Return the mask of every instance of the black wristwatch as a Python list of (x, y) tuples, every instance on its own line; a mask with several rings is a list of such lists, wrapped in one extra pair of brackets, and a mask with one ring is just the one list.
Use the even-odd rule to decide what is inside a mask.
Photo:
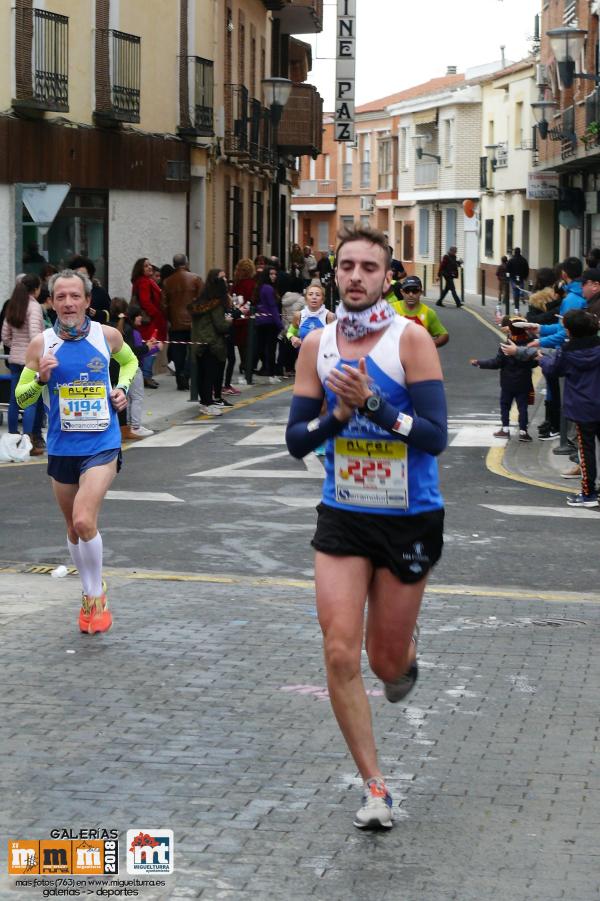
[(46, 386), (49, 383), (46, 381), (41, 381), (39, 372), (35, 372), (35, 380), (38, 385), (42, 387)]
[(359, 410), (360, 413), (370, 418), (380, 410), (383, 404), (382, 398), (372, 393), (367, 399), (364, 405)]

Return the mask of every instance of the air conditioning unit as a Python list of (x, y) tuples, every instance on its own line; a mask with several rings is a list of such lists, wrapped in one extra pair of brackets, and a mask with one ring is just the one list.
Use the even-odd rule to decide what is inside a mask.
[(374, 196), (370, 195), (364, 195), (360, 197), (360, 208), (361, 212), (373, 212), (375, 205), (375, 200)]
[(548, 75), (546, 66), (542, 64), (538, 64), (536, 67), (536, 85), (539, 87), (546, 87), (549, 83), (548, 79)]

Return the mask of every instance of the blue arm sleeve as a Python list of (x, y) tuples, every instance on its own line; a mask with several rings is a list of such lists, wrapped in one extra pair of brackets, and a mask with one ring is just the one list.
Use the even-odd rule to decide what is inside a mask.
[(300, 396), (294, 396), (292, 400), (286, 432), (286, 442), (290, 454), (299, 460), (318, 447), (326, 440), (340, 433), (347, 423), (339, 421), (331, 412), (319, 418), (323, 399)]
[(552, 332), (542, 332), (543, 326), (539, 329), (542, 336), (539, 340), (539, 346), (547, 348), (557, 348), (562, 346), (566, 340), (567, 336), (566, 331), (562, 325), (558, 324), (557, 326), (549, 326), (545, 328), (553, 328)]
[[(407, 436), (398, 436), (408, 445), (435, 456), (439, 455), (447, 446), (447, 409), (444, 389), (442, 380), (428, 380), (411, 384), (407, 386), (414, 410), (412, 426)], [(393, 429), (399, 415), (394, 406), (386, 402), (377, 414), (372, 416), (373, 421), (394, 434)]]

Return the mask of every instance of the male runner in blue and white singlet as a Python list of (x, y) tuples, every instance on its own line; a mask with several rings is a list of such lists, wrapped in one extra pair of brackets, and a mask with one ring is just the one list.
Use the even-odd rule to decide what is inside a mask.
[[(102, 540), (97, 524), (102, 501), (121, 465), (121, 437), (117, 413), (127, 406), (127, 390), (137, 369), (137, 360), (117, 329), (90, 321), (87, 312), (91, 298), (91, 282), (87, 276), (71, 270), (65, 270), (51, 277), (48, 286), (52, 305), (57, 314), (55, 325), (34, 338), (27, 349), (25, 365), (16, 390), (17, 401), (22, 408), (31, 405), (42, 393), (48, 416), (48, 473), (51, 477), (54, 493), (67, 525), (67, 544), (72, 559), (80, 574), (83, 590), (79, 627), (82, 632), (90, 634), (108, 631), (113, 623), (102, 578)], [(113, 390), (109, 376), (109, 365), (111, 357), (120, 364), (118, 384)]]
[[(341, 299), (336, 321), (305, 337), (300, 353), (286, 437), (289, 451), (299, 459), (327, 440), (324, 489), (314, 538), (317, 611), (323, 635), (329, 694), (336, 718), (364, 782), (363, 802), (353, 821), (358, 828), (390, 828), (393, 822), (392, 800), (378, 764), (369, 703), (361, 677), (361, 655), (367, 598), (366, 650), (372, 671), (383, 681), (386, 698), (393, 703), (405, 699), (417, 680), (416, 625), (428, 573), (442, 553), (444, 509), (438, 485), (436, 456), (447, 446), (447, 418), (441, 368), (436, 348), (425, 329), (396, 315), (385, 299), (391, 279), (389, 247), (382, 233), (357, 227), (342, 234), (337, 253), (337, 282)], [(324, 396), (329, 412), (319, 416)]]

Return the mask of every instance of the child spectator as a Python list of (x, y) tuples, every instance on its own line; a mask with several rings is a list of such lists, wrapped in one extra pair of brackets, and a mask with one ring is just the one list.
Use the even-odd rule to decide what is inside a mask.
[(575, 309), (566, 312), (562, 324), (569, 338), (553, 357), (542, 357), (540, 364), (545, 376), (565, 377), (563, 405), (565, 417), (575, 422), (581, 469), (581, 493), (567, 496), (567, 505), (575, 507), (598, 507), (598, 494), (596, 488), (596, 470), (595, 441), (600, 438), (600, 343), (598, 319), (588, 311)]
[[(470, 359), (471, 365), (484, 369), (500, 369), (500, 392), (501, 428), (494, 433), (494, 437), (510, 439), (509, 418), (510, 410), (513, 400), (517, 403), (519, 422), (519, 442), (529, 442), (533, 440), (528, 432), (528, 403), (533, 391), (532, 371), (537, 365), (534, 352), (526, 359), (520, 359), (516, 356), (506, 356), (499, 347), (496, 357), (485, 360)], [(509, 317), (503, 317), (501, 324), (508, 332), (510, 340), (517, 346), (525, 346), (530, 339), (526, 332), (528, 322), (521, 318), (511, 320)]]
[[(142, 415), (144, 396), (144, 380), (142, 371), (139, 367), (130, 385), (128, 393), (128, 423), (126, 427), (121, 429), (123, 437), (130, 440), (139, 440), (152, 435), (153, 431), (142, 425)], [(149, 354), (157, 354), (162, 348), (162, 343), (155, 338), (150, 338), (144, 343), (140, 330), (142, 324), (143, 310), (137, 305), (130, 302), (125, 319), (120, 320), (123, 324), (123, 337), (125, 341), (131, 348), (139, 361), (143, 359)]]

